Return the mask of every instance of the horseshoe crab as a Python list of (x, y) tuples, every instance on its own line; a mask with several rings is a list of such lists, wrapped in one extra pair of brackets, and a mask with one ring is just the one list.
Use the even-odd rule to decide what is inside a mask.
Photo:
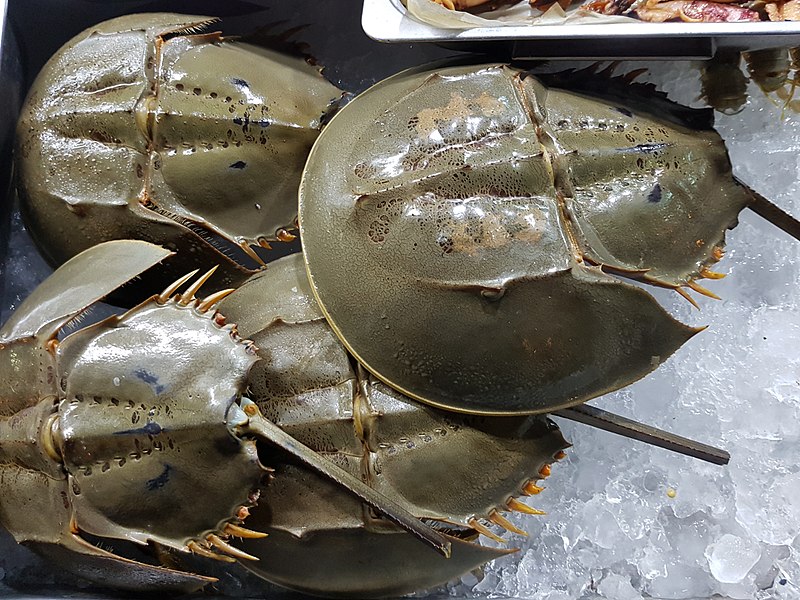
[[(17, 539), (71, 571), (106, 586), (140, 590), (191, 591), (214, 580), (201, 572), (177, 570), (183, 553), (226, 562), (242, 561), (263, 578), (307, 592), (350, 597), (406, 593), (441, 583), (509, 551), (477, 544), (479, 534), (499, 539), (485, 524), (520, 532), (500, 513), (511, 510), (537, 514), (516, 497), (540, 492), (537, 482), (567, 446), (555, 425), (544, 417), (479, 417), (452, 414), (421, 405), (368, 376), (355, 364), (327, 325), (310, 292), (300, 256), (287, 257), (238, 290), (224, 290), (201, 300), (195, 297), (210, 272), (179, 293), (194, 272), (125, 313), (66, 334), (62, 330), (94, 302), (168, 256), (169, 252), (142, 241), (113, 241), (95, 247), (66, 262), (21, 305), (0, 332), (0, 521)], [(131, 547), (151, 546), (169, 567), (131, 555)], [(423, 549), (415, 536), (438, 548), (448, 559)]]
[[(375, 376), (406, 395), (438, 407), (477, 414), (525, 414), (558, 411), (627, 385), (651, 372), (698, 331), (671, 318), (647, 291), (624, 280), (673, 289), (694, 303), (687, 290), (715, 297), (697, 281), (722, 277), (710, 269), (722, 257), (725, 230), (736, 225), (738, 213), (747, 206), (765, 215), (778, 209), (734, 179), (722, 139), (710, 127), (710, 112), (687, 109), (652, 96), (637, 106), (635, 91), (607, 100), (550, 87), (525, 71), (499, 64), (415, 68), (378, 83), (337, 114), (313, 147), (300, 187), (300, 228), (311, 285), (324, 313), (351, 353)], [(798, 238), (797, 222), (785, 215), (781, 219)], [(344, 150), (339, 140), (353, 140)]]
[(217, 18), (159, 13), (130, 15), (103, 22), (76, 36), (49, 60), (31, 88), (18, 122), (16, 148), (17, 187), (28, 229), (49, 262), (55, 266), (95, 244), (113, 239), (142, 239), (175, 250), (178, 257), (159, 271), (160, 279), (138, 286), (148, 292), (169, 282), (200, 264), (220, 264), (216, 282), (222, 287), (240, 284), (264, 263), (251, 246), (268, 247), (273, 240), (291, 241), (296, 212), (296, 191), (307, 153), (325, 120), (337, 109), (343, 93), (325, 80), (314, 66), (268, 49), (226, 39), (212, 28)]

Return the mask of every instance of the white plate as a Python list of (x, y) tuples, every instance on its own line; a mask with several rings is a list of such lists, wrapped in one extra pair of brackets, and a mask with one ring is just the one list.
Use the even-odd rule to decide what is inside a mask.
[[(433, 27), (410, 16), (400, 0), (364, 0), (361, 25), (368, 36), (381, 42), (404, 42), (475, 43), (494, 41), (509, 41), (513, 43), (515, 58), (632, 58), (710, 58), (718, 47), (732, 47), (747, 49), (800, 45), (800, 22), (718, 23), (646, 23), (631, 19), (630, 23), (584, 24), (477, 27), (466, 29), (449, 29)], [(570, 39), (569, 46), (554, 42)]]

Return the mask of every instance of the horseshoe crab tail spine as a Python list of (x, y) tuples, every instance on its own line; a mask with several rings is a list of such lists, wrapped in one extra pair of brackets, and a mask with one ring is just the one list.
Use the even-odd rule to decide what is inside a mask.
[(727, 465), (731, 457), (727, 451), (667, 432), (583, 403), (583, 405), (554, 411), (553, 415), (583, 423), (607, 431), (669, 450), (719, 465)]
[(750, 197), (748, 208), (800, 242), (800, 222), (795, 218), (761, 195), (742, 182), (737, 179), (737, 181), (747, 189)]
[(243, 409), (249, 418), (248, 423), (238, 428), (240, 434), (251, 435), (277, 446), (318, 473), (333, 481), (381, 513), (387, 518), (447, 558), (451, 556), (451, 543), (441, 534), (418, 519), (394, 501), (374, 490), (347, 472), (321, 457), (315, 452), (286, 433), (273, 423), (261, 416), (256, 405), (252, 402), (243, 400)]

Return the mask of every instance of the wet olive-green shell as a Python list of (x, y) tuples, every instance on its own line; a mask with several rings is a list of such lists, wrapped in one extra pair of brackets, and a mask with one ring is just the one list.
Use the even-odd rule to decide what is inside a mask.
[(32, 87), (18, 122), (16, 156), (19, 190), (28, 227), (46, 257), (56, 265), (96, 243), (113, 239), (142, 239), (177, 250), (178, 256), (159, 271), (160, 280), (145, 284), (151, 292), (198, 266), (221, 264), (214, 283), (221, 288), (245, 281), (255, 266), (236, 245), (276, 239), (276, 231), (293, 225), (296, 214), (296, 191), (305, 159), (324, 118), (337, 107), (341, 93), (303, 60), (219, 37), (211, 18), (191, 15), (146, 14), (126, 16), (99, 24), (74, 37), (45, 65)]
[[(265, 271), (220, 303), (220, 312), (236, 323), (240, 333), (256, 343), (261, 358), (249, 375), (249, 396), (259, 404), (263, 414), (290, 434), (400, 504), (416, 516), (466, 532), (471, 518), (484, 519), (494, 510), (507, 511), (508, 498), (517, 495), (566, 444), (554, 423), (539, 417), (485, 417), (460, 415), (427, 407), (396, 392), (357, 366), (328, 326), (311, 293), (300, 254), (271, 263)], [(454, 539), (453, 556), (445, 560), (335, 486), (299, 466), (288, 464), (276, 455), (271, 463), (262, 449), (262, 458), (277, 469), (247, 521), (248, 526), (271, 534), (263, 540), (244, 540), (241, 547), (261, 559), (245, 566), (271, 581), (297, 590), (330, 596), (369, 597), (404, 594), (445, 582), (505, 552)]]
[(300, 191), (300, 222), (307, 265), (314, 292), (335, 331), (354, 355), (379, 378), (408, 395), (434, 405), (466, 412), (508, 414), (545, 412), (579, 403), (633, 382), (654, 369), (697, 331), (673, 320), (647, 292), (614, 276), (621, 274), (670, 288), (692, 284), (719, 256), (725, 233), (747, 201), (746, 191), (732, 178), (724, 144), (714, 131), (695, 131), (613, 104), (547, 87), (526, 73), (500, 64), (409, 71), (375, 85), (338, 114), (320, 136), (309, 158)]
[(193, 591), (211, 581), (206, 577), (141, 563), (95, 545), (89, 534), (105, 540), (126, 540), (142, 544), (154, 541), (184, 551), (190, 542), (221, 531), (228, 521), (237, 521), (240, 507), (251, 503), (265, 473), (252, 442), (233, 436), (231, 423), (255, 357), (251, 345), (240, 340), (231, 327), (222, 325), (211, 311), (199, 311), (196, 304), (154, 297), (125, 313), (75, 331), (58, 341), (60, 328), (100, 298), (169, 255), (167, 250), (139, 241), (113, 241), (90, 248), (67, 262), (31, 294), (0, 331), (0, 522), (19, 542), (56, 559), (61, 566), (101, 584), (125, 589)]
[[(72, 572), (105, 586), (140, 591), (193, 591), (214, 580), (201, 568), (178, 569), (191, 551), (201, 555), (230, 535), (229, 523), (271, 533), (268, 538), (233, 541), (261, 561), (241, 561), (263, 578), (292, 588), (323, 595), (373, 597), (407, 593), (447, 581), (510, 551), (481, 545), (478, 532), (522, 505), (510, 501), (531, 488), (567, 445), (554, 423), (542, 417), (488, 417), (452, 414), (417, 403), (370, 376), (355, 363), (329, 327), (313, 297), (300, 254), (281, 260), (220, 303), (221, 314), (186, 291), (180, 296), (156, 295), (130, 310), (64, 335), (62, 329), (88, 306), (169, 255), (167, 251), (141, 241), (113, 241), (96, 246), (72, 258), (32, 293), (0, 331), (0, 500), (0, 523), (20, 541)], [(241, 439), (234, 431), (247, 418), (239, 403), (246, 389), (271, 421), (417, 516), (452, 534), (452, 558), (445, 559), (325, 479), (295, 464), (269, 445)], [(165, 567), (139, 562), (133, 548), (115, 539), (156, 547)], [(261, 346), (258, 351), (240, 335), (252, 336)], [(276, 467), (268, 482), (263, 463)]]

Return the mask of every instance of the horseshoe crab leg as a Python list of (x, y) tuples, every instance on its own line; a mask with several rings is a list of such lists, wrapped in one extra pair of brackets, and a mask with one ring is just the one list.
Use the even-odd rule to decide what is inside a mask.
[(719, 465), (727, 465), (731, 457), (727, 451), (664, 431), (654, 427), (638, 422), (587, 404), (569, 408), (553, 411), (553, 415), (575, 421), (607, 431), (669, 450)]
[(335, 482), (372, 507), (379, 511), (390, 520), (447, 558), (451, 555), (451, 543), (441, 534), (418, 519), (397, 503), (376, 491), (346, 471), (320, 456), (310, 448), (304, 445), (262, 416), (254, 403), (243, 400), (242, 407), (245, 413), (249, 418), (247, 423), (238, 427), (239, 434), (254, 436), (280, 448), (300, 461), (306, 466)]

